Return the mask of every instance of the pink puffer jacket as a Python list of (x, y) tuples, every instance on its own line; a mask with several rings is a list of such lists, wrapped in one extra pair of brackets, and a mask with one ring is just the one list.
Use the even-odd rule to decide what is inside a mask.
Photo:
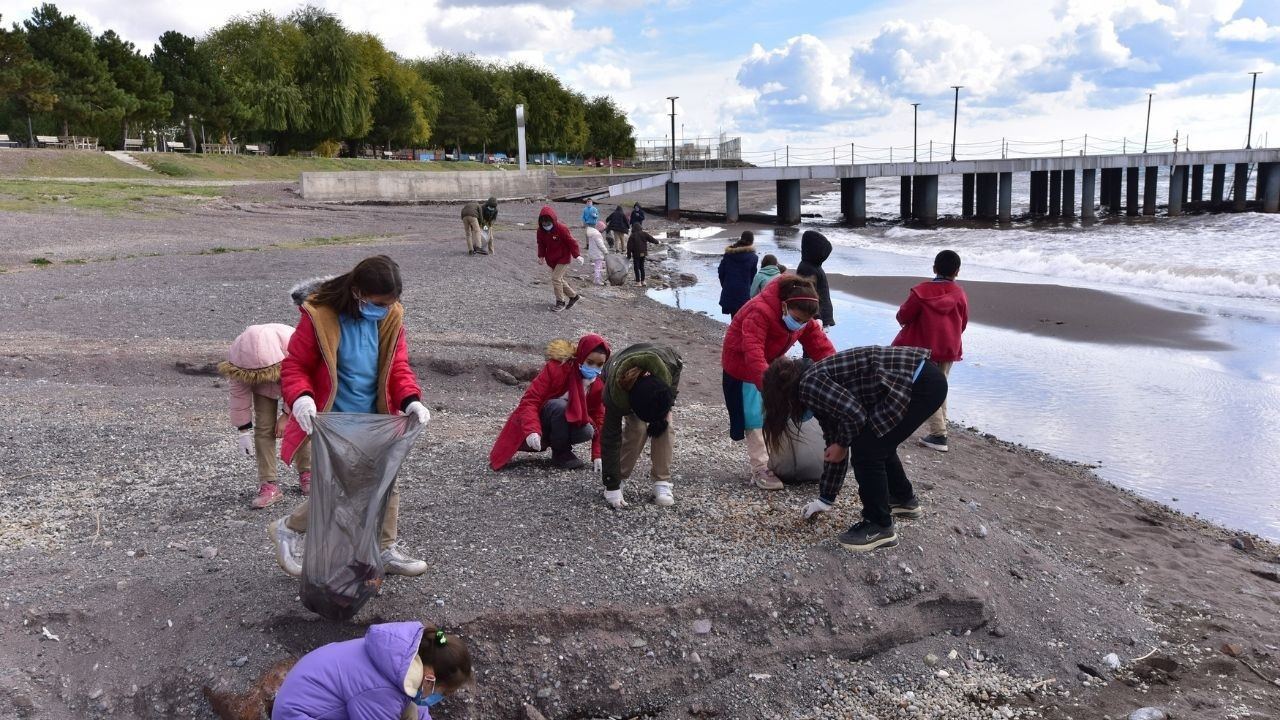
[(218, 371), (230, 380), (230, 419), (233, 426), (242, 427), (251, 423), (253, 419), (253, 394), (276, 399), (281, 398), (280, 371), (294, 328), (287, 325), (274, 323), (249, 326), (233, 341), (228, 354), (228, 360), (219, 365)]

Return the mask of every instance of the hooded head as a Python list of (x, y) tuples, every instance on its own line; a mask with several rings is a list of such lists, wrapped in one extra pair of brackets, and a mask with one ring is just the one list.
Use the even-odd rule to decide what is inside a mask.
[(578, 364), (583, 364), (589, 355), (598, 350), (602, 352), (607, 360), (611, 353), (611, 347), (601, 335), (589, 333), (582, 336), (577, 345), (574, 357)]
[(497, 200), (495, 196), (490, 196), (486, 201), (485, 205), (493, 206), (497, 206)]
[(803, 233), (801, 243), (801, 256), (803, 260), (816, 265), (821, 265), (829, 256), (832, 250), (832, 246), (829, 240), (822, 234), (816, 231), (808, 230)]
[(606, 223), (602, 221), (598, 221), (595, 226), (596, 230), (602, 233), (606, 231), (607, 227)]
[(287, 348), (294, 328), (281, 324), (250, 325), (232, 342), (227, 359), (217, 367), (221, 375), (248, 385), (276, 382), (280, 380), (280, 366), (287, 353)]
[(553, 226), (559, 222), (558, 217), (554, 209), (549, 205), (544, 205), (539, 213), (538, 224), (538, 230), (542, 232), (542, 226), (544, 223), (549, 221)]
[(639, 419), (649, 425), (647, 433), (652, 437), (659, 437), (667, 430), (668, 424), (667, 417), (674, 403), (675, 396), (670, 386), (654, 375), (645, 375), (637, 380), (628, 394), (632, 410)]
[(364, 639), (364, 649), (371, 662), (381, 676), (387, 680), (393, 687), (403, 688), (409, 696), (408, 687), (413, 684), (412, 671), (416, 669), (417, 681), (421, 683), (422, 667), (418, 652), (424, 630), (420, 622), (396, 622), (371, 625)]

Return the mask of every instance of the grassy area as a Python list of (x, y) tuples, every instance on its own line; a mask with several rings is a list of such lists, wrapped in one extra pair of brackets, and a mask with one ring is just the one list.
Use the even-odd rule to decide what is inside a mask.
[(496, 170), (496, 166), (469, 162), (417, 162), (346, 158), (316, 158), (209, 155), (210, 156), (172, 153), (134, 153), (134, 157), (146, 164), (163, 177), (216, 180), (281, 180), (296, 181), (302, 172), (367, 171), (411, 171), (432, 172), (466, 170)]
[(0, 175), (15, 177), (47, 177), (70, 178), (74, 177), (97, 178), (135, 178), (156, 177), (153, 173), (130, 166), (100, 152), (65, 150), (52, 150), (0, 149)]
[(148, 211), (148, 201), (169, 198), (188, 198), (201, 199), (218, 196), (221, 192), (215, 187), (174, 187), (131, 184), (127, 182), (81, 183), (69, 182), (35, 182), (20, 180), (0, 180), (0, 210), (21, 212), (45, 210), (51, 207), (65, 207), (111, 213)]

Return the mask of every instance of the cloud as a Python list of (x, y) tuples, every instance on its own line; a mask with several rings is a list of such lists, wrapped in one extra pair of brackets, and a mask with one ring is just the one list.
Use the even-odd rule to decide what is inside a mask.
[[(812, 124), (814, 118), (850, 112), (862, 114), (882, 108), (883, 100), (881, 93), (862, 84), (861, 79), (851, 74), (847, 57), (832, 50), (822, 40), (807, 34), (791, 38), (783, 47), (769, 50), (755, 43), (749, 55), (741, 64), (736, 75), (737, 83), (752, 95), (754, 105), (762, 120), (766, 118), (790, 126)], [(741, 104), (741, 97), (734, 101)]]
[(937, 20), (931, 20), (921, 24), (899, 21), (887, 23), (867, 45), (854, 49), (850, 61), (853, 70), (888, 93), (928, 96), (950, 93), (949, 86), (964, 85), (967, 94), (982, 96), (993, 93), (1039, 62), (1038, 52), (1027, 45), (1007, 49), (996, 49), (987, 35), (970, 27)]
[(566, 70), (563, 74), (570, 88), (589, 95), (606, 94), (617, 91), (629, 90), (632, 86), (632, 77), (630, 69), (622, 67), (609, 63), (603, 64), (581, 64)]
[(1240, 18), (1232, 21), (1220, 27), (1215, 33), (1215, 37), (1225, 41), (1248, 42), (1265, 42), (1280, 39), (1280, 26), (1269, 26), (1263, 19), (1256, 17), (1251, 19)]
[(503, 57), (517, 53), (526, 59), (551, 56), (561, 60), (571, 58), (600, 44), (611, 44), (614, 38), (611, 28), (583, 28), (575, 25), (575, 11), (571, 9), (552, 9), (535, 5), (518, 5), (501, 8), (500, 23), (493, 9), (471, 6), (445, 6), (425, 28), (426, 39), (433, 45), (456, 51)]

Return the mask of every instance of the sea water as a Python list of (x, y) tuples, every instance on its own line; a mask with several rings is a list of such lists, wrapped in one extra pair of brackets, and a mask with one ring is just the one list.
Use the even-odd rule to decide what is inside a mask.
[[(799, 235), (808, 228), (822, 231), (835, 247), (824, 267), (828, 273), (929, 277), (933, 255), (947, 247), (963, 256), (961, 279), (1075, 286), (1112, 292), (1170, 309), (1200, 314), (1210, 321), (1202, 335), (1231, 349), (1209, 351), (1067, 341), (992, 327), (974, 315), (964, 336), (965, 358), (952, 369), (949, 420), (1069, 459), (1094, 464), (1103, 479), (1207, 519), (1280, 541), (1280, 216), (1254, 213), (1108, 219), (1084, 225), (1080, 220), (1058, 223), (1021, 221), (1004, 230), (951, 220), (932, 230), (904, 227), (888, 220), (898, 211), (898, 179), (868, 181), (868, 213), (886, 219), (858, 229), (839, 226), (838, 192), (806, 199), (802, 226), (755, 232), (757, 254), (773, 253), (790, 269), (799, 261)], [(729, 235), (703, 229), (693, 238), (673, 239), (668, 262), (702, 280), (690, 288), (649, 291), (655, 299), (721, 319), (715, 269)], [(832, 292), (837, 324), (830, 332), (838, 348), (891, 342), (898, 329), (895, 306)], [(959, 215), (960, 178), (942, 178), (939, 212)], [(1027, 187), (1015, 185), (1015, 207), (1026, 207)]]

